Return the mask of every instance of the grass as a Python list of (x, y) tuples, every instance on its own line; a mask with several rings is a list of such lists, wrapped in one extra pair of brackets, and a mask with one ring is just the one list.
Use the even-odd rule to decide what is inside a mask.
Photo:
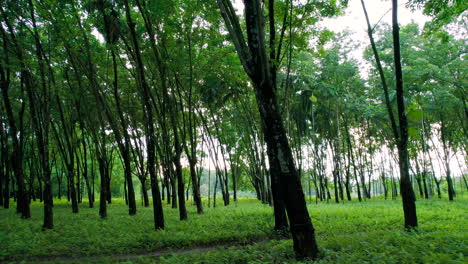
[[(189, 206), (189, 221), (179, 221), (177, 209), (165, 208), (166, 229), (161, 231), (153, 231), (152, 209), (139, 207), (137, 216), (128, 216), (126, 206), (118, 199), (108, 209), (108, 219), (102, 221), (98, 215), (98, 208), (90, 209), (82, 205), (79, 214), (72, 214), (70, 206), (65, 202), (56, 202), (54, 210), (55, 229), (41, 232), (42, 212), (41, 204), (32, 204), (32, 219), (22, 220), (15, 214), (14, 209), (0, 210), (0, 261), (17, 261), (22, 260), (33, 261), (41, 258), (58, 256), (76, 258), (77, 262), (94, 262), (105, 263), (123, 261), (114, 257), (120, 254), (149, 252), (165, 248), (190, 248), (211, 245), (220, 245), (226, 242), (237, 242), (243, 244), (267, 238), (272, 238), (273, 217), (271, 208), (252, 199), (244, 199), (227, 207), (205, 208), (205, 214), (197, 215), (193, 206)], [(309, 208), (316, 231), (322, 257), (317, 263), (465, 263), (465, 258), (468, 254), (468, 204), (466, 198), (452, 202), (433, 200), (417, 202), (420, 227), (417, 232), (408, 233), (403, 230), (401, 201), (385, 201), (374, 199), (363, 203), (355, 202), (340, 204), (328, 203), (310, 204)], [(161, 263), (299, 263), (295, 260), (291, 240), (274, 240), (255, 244), (186, 254), (166, 254), (156, 260)], [(144, 256), (130, 259), (126, 263), (151, 263), (155, 261), (154, 257)], [(81, 259), (77, 257), (101, 255), (92, 259)]]

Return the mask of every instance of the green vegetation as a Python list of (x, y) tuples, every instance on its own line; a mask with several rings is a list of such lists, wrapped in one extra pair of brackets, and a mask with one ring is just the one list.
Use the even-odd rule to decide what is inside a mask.
[[(382, 0), (382, 7), (366, 9), (366, 0), (361, 0), (361, 28), (367, 25), (367, 39), (354, 39), (352, 31), (333, 32), (326, 26), (342, 22), (340, 16), (359, 1), (333, 0), (0, 0), (0, 208), (0, 261), (46, 261), (56, 257), (58, 261), (93, 262), (131, 261), (152, 262), (150, 251), (163, 262), (216, 263), (274, 262), (281, 263), (308, 260), (323, 262), (412, 263), (416, 262), (464, 262), (466, 233), (466, 194), (468, 190), (468, 43), (466, 39), (467, 0)], [(404, 4), (433, 18), (424, 26), (414, 21), (405, 25), (398, 21)], [(391, 22), (375, 17), (391, 6)]]
[(191, 217), (189, 221), (178, 221), (178, 214), (177, 209), (166, 211), (167, 226), (165, 230), (155, 231), (152, 225), (152, 209), (139, 207), (140, 213), (132, 217), (128, 216), (125, 205), (122, 200), (117, 200), (108, 206), (108, 218), (104, 220), (99, 219), (98, 209), (80, 208), (81, 212), (77, 215), (69, 213), (69, 203), (55, 201), (54, 210), (57, 228), (42, 232), (39, 224), (42, 218), (41, 205), (33, 202), (31, 209), (34, 215), (30, 220), (18, 222), (14, 210), (1, 210), (1, 216), (0, 229), (2, 233), (2, 247), (1, 255), (5, 258), (12, 258), (16, 259), (26, 255), (32, 257), (84, 255), (133, 253), (138, 252), (145, 252), (161, 248), (179, 248), (213, 244), (232, 241), (247, 242), (252, 239), (265, 238), (271, 233), (272, 226), (271, 219), (271, 208), (266, 205), (261, 205), (253, 200), (241, 201), (242, 206), (219, 207), (214, 209), (206, 208), (206, 213), (202, 215), (197, 215), (192, 206), (188, 207)]
[[(54, 209), (57, 229), (40, 231), (41, 212), (39, 203), (33, 203), (31, 208), (33, 215), (31, 219), (19, 222), (13, 210), (0, 210), (0, 242), (2, 246), (0, 250), (1, 260), (24, 260), (31, 261), (56, 257), (68, 257), (67, 261), (104, 263), (118, 260), (130, 263), (152, 263), (153, 257), (135, 257), (125, 260), (125, 254), (142, 253), (150, 253), (162, 249), (194, 248), (219, 245), (219, 249), (171, 255), (166, 252), (158, 259), (163, 263), (296, 263), (290, 240), (275, 240), (275, 236), (271, 232), (273, 226), (272, 209), (253, 199), (242, 199), (237, 203), (227, 207), (205, 208), (205, 214), (197, 215), (195, 206), (188, 206), (190, 217), (188, 221), (178, 221), (178, 210), (166, 208), (167, 225), (165, 230), (154, 231), (152, 227), (152, 214), (149, 208), (140, 208), (140, 213), (134, 216), (128, 216), (125, 205), (118, 199), (109, 206), (109, 217), (105, 220), (99, 219), (98, 209), (82, 209), (79, 215), (69, 214), (68, 203), (56, 201)], [(466, 243), (468, 236), (467, 216), (468, 204), (465, 198), (450, 202), (443, 200), (426, 200), (417, 202), (420, 224), (417, 232), (404, 232), (401, 221), (401, 200), (387, 201), (376, 198), (362, 203), (354, 202), (344, 204), (324, 203), (308, 205), (317, 234), (322, 256), (319, 263), (464, 263), (464, 259), (468, 254)], [(245, 246), (222, 247), (227, 242), (242, 245), (254, 242), (259, 243)]]

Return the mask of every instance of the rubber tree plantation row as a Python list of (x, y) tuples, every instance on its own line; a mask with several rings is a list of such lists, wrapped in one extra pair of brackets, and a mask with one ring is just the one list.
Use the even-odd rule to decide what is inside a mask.
[[(362, 28), (367, 28), (367, 39), (361, 44), (352, 41), (350, 32), (332, 32), (325, 21), (338, 21), (347, 9), (348, 1), (232, 0), (203, 1), (199, 0), (88, 0), (72, 1), (50, 0), (2, 0), (0, 6), (0, 207), (17, 212), (18, 218), (31, 219), (31, 203), (37, 201), (43, 204), (43, 233), (54, 229), (54, 204), (67, 199), (71, 214), (79, 214), (81, 209), (99, 207), (96, 212), (105, 222), (112, 212), (108, 208), (116, 199), (123, 198), (130, 218), (139, 214), (139, 208), (152, 207), (154, 233), (167, 228), (165, 210), (175, 209), (181, 222), (191, 219), (192, 205), (201, 216), (208, 207), (228, 206), (242, 197), (254, 197), (273, 208), (274, 231), (293, 240), (292, 246), (297, 259), (318, 259), (321, 255), (307, 202), (343, 203), (354, 200), (364, 202), (370, 199), (402, 200), (400, 228), (409, 232), (418, 232), (417, 200), (455, 200), (468, 189), (467, 177), (468, 161), (467, 51), (466, 32), (460, 29), (466, 21), (467, 2), (461, 1), (416, 0), (383, 2), (391, 17), (391, 24), (373, 20), (364, 0), (360, 0)], [(432, 19), (424, 25), (399, 23), (399, 10), (404, 7), (423, 12)], [(359, 59), (353, 54), (360, 44), (365, 48)]]

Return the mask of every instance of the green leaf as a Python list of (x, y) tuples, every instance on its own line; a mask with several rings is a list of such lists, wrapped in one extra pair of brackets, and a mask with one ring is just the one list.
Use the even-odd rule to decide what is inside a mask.
[(412, 104), (407, 107), (407, 111), (406, 111), (408, 119), (409, 119), (412, 121), (419, 121), (422, 119), (423, 115), (423, 111), (418, 104)]
[(415, 127), (409, 127), (408, 129), (408, 133), (409, 137), (413, 137), (413, 138), (418, 136), (419, 134), (419, 129)]
[(317, 97), (316, 98), (313, 94), (312, 96), (310, 96), (309, 100), (313, 103), (317, 103), (318, 100)]

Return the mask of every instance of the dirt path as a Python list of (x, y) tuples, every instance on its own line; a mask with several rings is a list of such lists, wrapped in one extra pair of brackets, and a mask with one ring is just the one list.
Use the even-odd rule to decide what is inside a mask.
[(46, 257), (9, 261), (0, 261), (0, 263), (97, 263), (95, 262), (104, 263), (110, 261), (112, 262), (131, 261), (142, 257), (151, 258), (155, 260), (164, 255), (170, 255), (174, 254), (178, 255), (183, 254), (202, 253), (210, 251), (227, 249), (228, 248), (241, 248), (250, 245), (269, 243), (273, 239), (267, 238), (258, 238), (260, 239), (242, 243), (237, 241), (229, 242), (222, 242), (217, 244), (187, 248), (174, 249), (168, 248), (158, 249), (150, 252), (108, 255), (108, 254), (89, 256), (68, 256)]

